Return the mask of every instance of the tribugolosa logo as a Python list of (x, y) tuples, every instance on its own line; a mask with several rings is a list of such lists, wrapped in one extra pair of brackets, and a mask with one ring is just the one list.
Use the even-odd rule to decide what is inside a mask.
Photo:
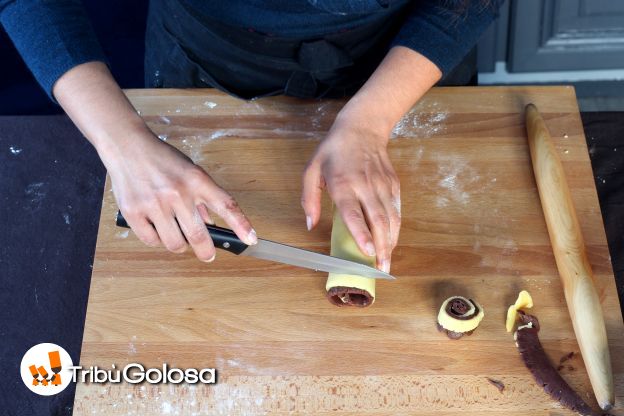
[(71, 382), (72, 374), (69, 368), (73, 366), (71, 358), (67, 352), (61, 347), (52, 343), (42, 343), (34, 346), (27, 351), (24, 355), (21, 362), (20, 369), (21, 376), (24, 383), (31, 391), (38, 394), (47, 396), (56, 394), (64, 390)]

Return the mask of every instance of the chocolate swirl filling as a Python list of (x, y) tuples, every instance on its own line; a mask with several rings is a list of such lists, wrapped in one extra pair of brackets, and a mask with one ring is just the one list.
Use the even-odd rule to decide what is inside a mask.
[(329, 288), (327, 294), (328, 300), (333, 304), (340, 307), (343, 306), (348, 306), (365, 307), (369, 305), (373, 302), (374, 298), (368, 291), (359, 288), (340, 286)]
[(475, 302), (471, 299), (467, 300), (471, 303), (466, 302), (465, 298), (456, 297), (449, 301), (446, 307), (446, 313), (453, 317), (454, 319), (465, 320), (473, 319), (479, 312), (479, 308)]
[(540, 329), (539, 320), (534, 316), (519, 310), (521, 326), (519, 326), (515, 334), (516, 344), (521, 355), (525, 366), (529, 369), (538, 385), (544, 389), (544, 391), (563, 406), (580, 414), (586, 416), (609, 415), (600, 411), (596, 412), (583, 400), (561, 376), (551, 363), (539, 340), (538, 335)]

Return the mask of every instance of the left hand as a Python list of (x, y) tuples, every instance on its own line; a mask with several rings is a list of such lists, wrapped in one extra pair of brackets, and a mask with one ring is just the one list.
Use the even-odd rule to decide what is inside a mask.
[(305, 170), (303, 176), (302, 206), (305, 212), (308, 229), (312, 229), (319, 221), (321, 210), (321, 192), (325, 187), (334, 202), (345, 224), (353, 236), (358, 246), (363, 253), (370, 256), (377, 255), (377, 267), (386, 272), (390, 271), (391, 252), (397, 244), (401, 222), (400, 207), (400, 183), (391, 163), (386, 149), (389, 135), (354, 120), (339, 116), (327, 136), (320, 144)]

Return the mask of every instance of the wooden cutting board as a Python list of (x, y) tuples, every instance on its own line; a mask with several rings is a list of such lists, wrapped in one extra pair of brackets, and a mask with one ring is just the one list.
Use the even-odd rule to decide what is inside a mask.
[[(180, 256), (143, 246), (131, 233), (114, 226), (115, 203), (108, 180), (104, 196), (80, 364), (108, 369), (136, 362), (148, 367), (217, 368), (217, 385), (129, 384), (77, 384), (75, 415), (170, 414), (190, 415), (313, 414), (396, 415), (403, 414), (526, 415), (567, 414), (534, 383), (504, 325), (505, 310), (522, 288), (531, 292), (542, 328), (540, 336), (553, 363), (570, 352), (578, 353), (562, 368), (563, 377), (591, 403), (595, 404), (566, 307), (532, 171), (523, 118), (524, 104), (537, 103), (559, 150), (579, 216), (605, 314), (616, 385), (617, 409), (622, 410), (624, 391), (624, 328), (587, 148), (573, 87), (482, 87), (476, 88), (434, 88), (397, 127), (388, 149), (402, 183), (403, 221), (399, 244), (393, 255), (392, 271), (398, 281), (378, 283), (376, 304), (366, 309), (335, 308), (325, 298), (325, 274), (221, 252), (212, 266), (197, 261), (190, 251)], [(236, 197), (261, 237), (328, 253), (331, 227), (331, 203), (325, 196), (320, 226), (307, 233), (300, 198), (302, 169), (344, 102), (340, 101), (304, 101), (281, 97), (244, 102), (211, 90), (131, 90), (126, 93), (154, 132), (190, 156)], [(474, 335), (452, 342), (435, 329), (437, 311), (444, 298), (457, 294), (472, 297), (482, 304), (487, 315)], [(503, 381), (505, 388), (501, 394), (486, 378)]]

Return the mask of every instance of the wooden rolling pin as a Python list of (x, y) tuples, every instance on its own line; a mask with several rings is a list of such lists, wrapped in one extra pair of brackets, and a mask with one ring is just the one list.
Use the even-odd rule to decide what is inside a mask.
[(566, 301), (576, 336), (597, 402), (602, 409), (607, 410), (614, 405), (614, 390), (611, 364), (606, 330), (599, 298), (593, 282), (594, 277), (587, 256), (581, 231), (562, 165), (553, 142), (544, 122), (535, 105), (529, 103), (526, 107), (526, 122), (532, 163), (546, 222), (558, 269), (563, 285)]

